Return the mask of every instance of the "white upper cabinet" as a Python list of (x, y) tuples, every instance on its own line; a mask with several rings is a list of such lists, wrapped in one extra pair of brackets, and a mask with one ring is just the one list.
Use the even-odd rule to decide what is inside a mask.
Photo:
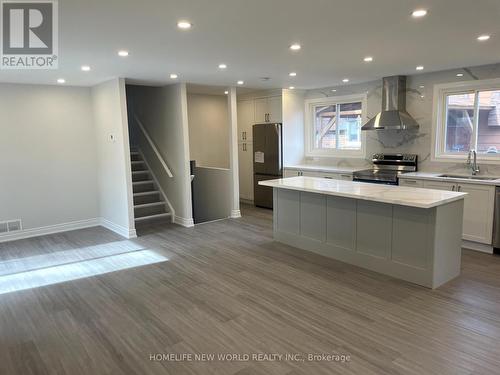
[(256, 123), (261, 123), (274, 122), (278, 123), (282, 122), (282, 96), (275, 96), (271, 97), (255, 99), (255, 119)]
[(254, 101), (255, 103), (255, 123), (264, 123), (269, 121), (267, 121), (268, 109), (268, 98), (259, 98)]
[(255, 113), (254, 100), (243, 100), (243, 101), (238, 102), (237, 112), (238, 110), (238, 138), (239, 142), (252, 142), (252, 127), (256, 122), (255, 117)]
[(272, 97), (268, 98), (268, 104), (269, 122), (277, 123), (281, 123), (282, 121), (282, 97), (280, 96), (275, 96), (277, 97)]

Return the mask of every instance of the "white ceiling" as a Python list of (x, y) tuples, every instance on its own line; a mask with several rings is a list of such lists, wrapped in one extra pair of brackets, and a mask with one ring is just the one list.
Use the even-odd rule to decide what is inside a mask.
[[(125, 77), (134, 82), (157, 84), (171, 83), (169, 73), (176, 72), (181, 81), (220, 86), (233, 85), (241, 78), (247, 87), (270, 88), (294, 86), (298, 88), (311, 88), (342, 84), (341, 79), (348, 77), (351, 83), (368, 81), (395, 74), (414, 74), (416, 65), (425, 65), (425, 72), (500, 62), (500, 0), (241, 0), (60, 0), (59, 4), (60, 22), (60, 66), (58, 71), (0, 71), (0, 82), (10, 82), (54, 84), (57, 78), (65, 78), (68, 85), (92, 85), (114, 77)], [(194, 25), (190, 31), (179, 31), (175, 25), (178, 19), (189, 19)], [(429, 13), (424, 19), (414, 19), (409, 15), (415, 8), (427, 8)], [(292, 53), (287, 47), (296, 40), (302, 44), (302, 50)], [(493, 35), (489, 41), (481, 43), (475, 37), (484, 33)], [(121, 49), (130, 50), (130, 57), (120, 59), (116, 52)], [(88, 73), (79, 71), (82, 64), (90, 64), (93, 70)], [(227, 71), (219, 71), (217, 65), (222, 62), (228, 64)], [(363, 57), (374, 56), (373, 63), (363, 63)], [(299, 73), (294, 79), (287, 75), (292, 71)], [(262, 82), (259, 77), (271, 77), (269, 82)]]

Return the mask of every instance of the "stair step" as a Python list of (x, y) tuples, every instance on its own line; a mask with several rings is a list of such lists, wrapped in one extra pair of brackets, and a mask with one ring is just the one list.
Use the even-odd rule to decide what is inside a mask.
[(132, 195), (135, 197), (146, 196), (148, 195), (159, 194), (160, 192), (156, 190), (152, 190), (154, 191), (150, 191), (135, 193)]
[(144, 164), (144, 161), (131, 161), (131, 164), (134, 165), (140, 164)]
[(158, 214), (147, 216), (136, 218), (135, 217), (135, 222), (147, 221), (148, 220), (164, 218), (171, 217), (171, 213), (161, 213), (163, 214)]
[(137, 181), (133, 182), (134, 187), (136, 185), (152, 184), (153, 184), (153, 180), (146, 180), (144, 181)]
[(167, 204), (166, 203), (162, 201), (158, 201), (160, 202), (146, 203), (147, 204), (134, 205), (134, 209), (138, 209), (152, 207), (159, 206)]
[(132, 171), (132, 174), (141, 174), (148, 173), (150, 172), (146, 169), (147, 170), (140, 170)]
[(130, 155), (140, 155), (138, 151), (132, 151), (131, 149)]

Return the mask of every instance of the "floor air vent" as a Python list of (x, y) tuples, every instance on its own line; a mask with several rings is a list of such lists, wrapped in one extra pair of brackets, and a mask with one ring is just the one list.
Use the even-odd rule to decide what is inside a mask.
[(3, 234), (22, 230), (22, 224), (21, 220), (13, 220), (9, 221), (6, 221), (0, 222), (0, 234)]

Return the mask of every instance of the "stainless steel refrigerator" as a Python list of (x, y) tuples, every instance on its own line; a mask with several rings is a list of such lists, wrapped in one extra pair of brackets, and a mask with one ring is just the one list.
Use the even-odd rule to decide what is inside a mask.
[(257, 124), (253, 126), (253, 144), (254, 192), (254, 204), (259, 207), (268, 208), (273, 209), (273, 193), (272, 188), (258, 185), (259, 180), (260, 181), (282, 178), (283, 174), (282, 137), (282, 123), (267, 123), (265, 124)]

